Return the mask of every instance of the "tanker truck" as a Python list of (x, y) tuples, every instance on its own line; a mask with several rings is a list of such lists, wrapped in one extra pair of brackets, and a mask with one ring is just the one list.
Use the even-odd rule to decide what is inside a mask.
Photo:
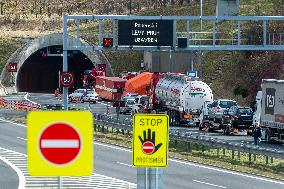
[(201, 123), (202, 119), (200, 115), (202, 107), (205, 101), (213, 101), (213, 96), (212, 91), (208, 85), (197, 78), (193, 78), (183, 74), (167, 73), (164, 74), (154, 73), (152, 77), (150, 91), (150, 95), (148, 103), (142, 104), (138, 100), (142, 98), (136, 97), (138, 99), (132, 109), (133, 113), (165, 113), (169, 115), (171, 125), (179, 125), (188, 121), (193, 122), (197, 127)]
[(268, 79), (263, 79), (261, 84), (262, 90), (257, 93), (256, 100), (254, 104), (254, 108), (253, 108), (255, 112), (253, 122), (261, 122), (262, 134), (262, 140), (268, 142), (272, 142), (276, 141), (279, 142), (284, 143), (284, 95), (283, 97), (284, 91), (284, 80)]

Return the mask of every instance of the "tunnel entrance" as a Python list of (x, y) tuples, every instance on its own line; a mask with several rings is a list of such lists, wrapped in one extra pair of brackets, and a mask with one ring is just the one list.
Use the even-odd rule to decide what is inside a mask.
[[(16, 82), (17, 87), (19, 92), (24, 92), (47, 93), (53, 93), (55, 89), (59, 87), (59, 72), (62, 72), (63, 58), (61, 55), (62, 53), (62, 46), (58, 45), (56, 46), (51, 46), (40, 49), (27, 58), (19, 70)], [(68, 71), (73, 72), (75, 77), (73, 89), (81, 88), (83, 84), (82, 80), (84, 71), (89, 70), (95, 67), (90, 59), (86, 55), (79, 51), (68, 51)]]

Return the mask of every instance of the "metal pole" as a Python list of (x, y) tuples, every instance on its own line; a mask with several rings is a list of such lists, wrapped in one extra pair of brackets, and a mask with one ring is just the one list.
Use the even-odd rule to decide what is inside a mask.
[(267, 38), (266, 40), (267, 34), (267, 21), (263, 21), (263, 46), (266, 46), (267, 42), (266, 44)]
[(76, 20), (76, 46), (80, 46), (80, 32), (79, 28), (80, 24), (80, 20)]
[(169, 55), (169, 72), (172, 72), (172, 52), (170, 48)]
[[(204, 1), (200, 0), (200, 14), (201, 18), (203, 14), (202, 8), (203, 10), (203, 5), (202, 7), (203, 2)], [(202, 19), (200, 20), (201, 22), (201, 31), (202, 33), (202, 28), (203, 30), (202, 25)]]
[(132, 6), (132, 1), (130, 0), (129, 3), (129, 15), (131, 15), (131, 11), (132, 7), (131, 4)]
[(59, 183), (58, 187), (59, 189), (63, 189), (63, 181), (61, 176), (59, 176), (58, 179)]
[(240, 46), (241, 42), (241, 33), (240, 20), (238, 20), (238, 48)]
[[(68, 62), (67, 49), (68, 51), (67, 47), (68, 45), (67, 22), (68, 17), (65, 15), (64, 14), (63, 21), (63, 72), (69, 71), (68, 70)], [(63, 87), (63, 96), (64, 110), (68, 110), (68, 87)]]
[(145, 177), (146, 175), (145, 183), (146, 181), (145, 186), (146, 186), (145, 189), (148, 189), (148, 180), (149, 182), (148, 178), (149, 180), (148, 175), (148, 168), (146, 166), (145, 171), (146, 169), (145, 174), (146, 174)]

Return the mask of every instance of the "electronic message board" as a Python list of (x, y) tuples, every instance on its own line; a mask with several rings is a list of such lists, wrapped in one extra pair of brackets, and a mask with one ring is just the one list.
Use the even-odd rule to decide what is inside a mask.
[(118, 23), (118, 45), (141, 46), (173, 46), (173, 20), (119, 20)]

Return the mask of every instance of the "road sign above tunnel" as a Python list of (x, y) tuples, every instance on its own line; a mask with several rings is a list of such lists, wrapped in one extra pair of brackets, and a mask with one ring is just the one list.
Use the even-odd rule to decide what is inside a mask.
[(27, 122), (28, 124), (27, 136), (28, 146), (28, 170), (30, 175), (35, 176), (87, 176), (92, 173), (93, 165), (93, 160), (92, 129), (93, 125), (92, 120), (92, 113), (85, 111), (36, 111), (28, 114)]
[(17, 63), (10, 62), (8, 65), (8, 68), (9, 72), (17, 72)]
[(139, 167), (166, 167), (168, 159), (168, 135), (169, 119), (167, 115), (159, 114), (135, 114), (133, 118), (133, 128), (132, 161), (132, 165)]
[(118, 23), (118, 45), (141, 46), (173, 46), (173, 20), (119, 20)]

